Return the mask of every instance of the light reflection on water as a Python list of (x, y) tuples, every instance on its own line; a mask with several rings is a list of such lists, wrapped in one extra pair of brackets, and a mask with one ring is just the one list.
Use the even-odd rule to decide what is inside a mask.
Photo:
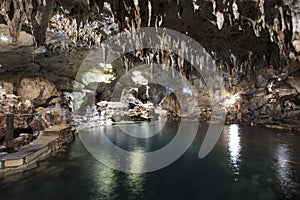
[[(129, 174), (110, 169), (92, 157), (78, 138), (75, 142), (58, 156), (51, 157), (45, 161), (36, 169), (23, 174), (11, 177), (7, 180), (0, 180), (0, 199), (18, 200), (49, 199), (95, 200), (93, 199), (126, 200), (145, 199), (143, 200), (164, 199), (180, 200), (185, 199), (226, 199), (230, 200), (241, 199), (262, 199), (267, 200), (300, 199), (300, 188), (299, 184), (300, 170), (300, 135), (296, 133), (292, 135), (280, 130), (276, 130), (257, 127), (256, 128), (236, 125), (225, 126), (223, 134), (212, 152), (205, 159), (199, 159), (197, 155), (203, 137), (206, 133), (204, 124), (199, 130), (199, 136), (189, 150), (179, 159), (171, 165), (163, 169), (148, 174)], [(107, 139), (124, 149), (134, 152), (147, 152), (158, 149), (169, 142), (176, 131), (176, 123), (170, 123), (163, 129), (163, 133), (156, 134), (152, 140), (136, 139), (128, 136), (116, 128), (102, 127), (100, 135), (98, 129), (89, 130), (84, 133), (91, 143), (99, 145)], [(143, 156), (133, 156), (122, 160), (121, 163), (128, 161), (128, 166), (138, 171), (147, 165)]]
[[(128, 187), (129, 185), (128, 189), (130, 192), (132, 196), (136, 196), (140, 197), (143, 196), (143, 193), (145, 189), (145, 174), (138, 174), (129, 173), (127, 176), (126, 180)], [(135, 170), (137, 171), (141, 171), (143, 168), (145, 164), (145, 156), (144, 158), (143, 154), (137, 154), (134, 156), (132, 156), (128, 159), (130, 159), (130, 168)], [(144, 151), (144, 149), (139, 147), (137, 147), (132, 151), (138, 153), (143, 153)]]
[(276, 171), (276, 175), (280, 186), (280, 188), (283, 192), (285, 197), (287, 198), (291, 198), (291, 195), (296, 188), (296, 184), (293, 180), (293, 172), (294, 170), (292, 165), (291, 164), (291, 151), (289, 145), (281, 142), (275, 146), (274, 153), (274, 160), (275, 158), (274, 166)]
[(101, 196), (106, 198), (107, 199), (113, 199), (117, 196), (115, 192), (117, 185), (117, 180), (116, 171), (103, 165), (99, 164), (100, 165), (95, 165), (96, 169), (93, 171), (97, 172), (94, 177), (94, 182), (97, 186), (97, 196)]
[[(239, 170), (240, 156), (241, 152), (241, 148), (239, 130), (239, 126), (235, 124), (229, 126), (228, 135), (228, 149), (230, 157), (230, 164), (234, 174), (237, 176), (238, 176), (240, 172)], [(238, 178), (236, 176), (235, 179), (237, 182)]]

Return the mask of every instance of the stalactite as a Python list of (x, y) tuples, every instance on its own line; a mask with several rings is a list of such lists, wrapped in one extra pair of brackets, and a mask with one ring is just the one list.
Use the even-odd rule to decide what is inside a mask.
[(263, 23), (262, 24), (262, 28), (265, 28), (266, 24), (265, 23), (265, 11), (264, 6), (265, 0), (259, 0), (258, 6), (260, 11), (261, 16), (260, 17), (259, 22)]
[(152, 1), (148, 0), (148, 27), (152, 26), (151, 25), (152, 11), (152, 7), (151, 2)]
[(129, 67), (129, 61), (127, 57), (125, 55), (123, 61), (125, 65), (125, 70), (126, 74), (127, 74)]
[(163, 61), (163, 68), (164, 70), (168, 70), (170, 65), (170, 58), (169, 54), (167, 50), (164, 50), (166, 51), (162, 51), (164, 52), (162, 57)]
[(183, 76), (184, 61), (184, 51), (186, 47), (186, 45), (185, 41), (181, 41), (180, 45), (181, 43), (178, 53), (178, 57), (177, 59), (179, 70)]
[(171, 61), (172, 78), (173, 77), (174, 79), (175, 74), (175, 70), (176, 64), (175, 57), (174, 53), (171, 53), (170, 57)]
[(221, 30), (224, 24), (224, 14), (222, 12), (218, 11), (216, 13), (217, 23), (218, 29)]
[(240, 14), (238, 10), (238, 6), (235, 0), (234, 1), (232, 5), (232, 9), (234, 17), (235, 20), (239, 20), (240, 16)]
[(161, 26), (163, 21), (163, 17), (161, 15), (157, 15), (159, 16), (156, 16), (155, 25), (156, 28)]
[[(252, 1), (244, 5), (242, 0), (217, 0), (201, 1), (191, 0), (189, 4), (185, 1), (168, 1), (168, 6), (165, 1), (155, 1), (148, 0), (143, 2), (138, 0), (119, 0), (107, 1), (106, 5), (111, 5), (111, 12), (104, 9), (107, 14), (109, 12), (117, 18), (120, 25), (118, 31), (112, 32), (97, 34), (90, 30), (85, 36), (79, 29), (85, 29), (87, 23), (91, 24), (97, 17), (95, 14), (103, 11), (104, 1), (92, 0), (84, 0), (68, 5), (71, 1), (59, 0), (22, 0), (26, 17), (24, 21), (20, 24), (29, 27), (31, 22), (33, 28), (32, 31), (37, 39), (38, 44), (43, 45), (45, 30), (47, 25), (48, 16), (52, 17), (51, 11), (55, 8), (62, 8), (70, 12), (70, 17), (76, 20), (78, 32), (77, 33), (70, 29), (62, 31), (75, 43), (85, 41), (89, 47), (100, 43), (102, 36), (106, 37), (125, 28), (131, 29), (146, 26), (154, 26), (159, 27), (163, 25), (172, 29), (181, 28), (180, 24), (176, 22), (181, 22), (185, 24), (180, 31), (185, 32), (189, 31), (190, 36), (196, 38), (200, 38), (198, 42), (206, 48), (210, 52), (216, 52), (217, 45), (211, 44), (204, 38), (215, 31), (216, 28), (220, 29), (219, 34), (227, 33), (226, 31), (234, 30), (238, 27), (237, 35), (242, 35), (246, 37), (236, 37), (240, 45), (248, 38), (253, 39), (252, 34), (248, 30), (250, 24), (258, 40), (254, 42), (262, 42), (256, 47), (248, 47), (255, 54), (259, 54), (264, 46), (263, 42), (270, 42), (277, 45), (272, 50), (275, 55), (283, 58), (280, 62), (284, 62), (285, 58), (290, 56), (290, 51), (294, 51), (294, 56), (297, 60), (297, 52), (292, 48), (292, 44), (289, 39), (292, 30), (298, 30), (298, 15), (294, 9), (295, 6), (299, 6), (299, 0), (283, 1), (278, 1), (274, 2), (263, 0)], [(190, 13), (198, 19), (206, 19), (198, 21), (201, 26), (195, 28), (201, 32), (199, 37), (197, 32), (190, 31), (187, 27), (194, 27), (196, 23), (190, 22), (186, 15), (181, 16), (181, 21), (176, 19), (176, 12), (171, 21), (170, 14), (167, 9), (175, 5), (174, 11), (183, 8), (183, 13)], [(234, 40), (229, 37), (223, 46), (234, 49), (234, 53), (238, 60), (248, 59), (244, 56), (248, 53), (243, 50), (241, 57), (237, 50), (239, 45), (235, 44)], [(11, 8), (10, 4), (18, 0), (3, 0), (0, 4), (3, 9), (4, 6), (7, 13), (8, 19), (13, 20), (14, 12)], [(169, 62), (171, 67), (173, 62), (171, 57), (165, 51), (155, 52), (158, 62), (167, 63)], [(215, 58), (224, 59), (230, 63), (230, 54), (221, 52), (216, 53)], [(149, 61), (143, 57), (143, 52), (137, 52), (136, 56), (141, 60)], [(270, 36), (270, 41), (266, 41), (267, 30)], [(58, 1), (57, 6), (52, 7), (48, 6)], [(18, 28), (10, 31), (13, 33), (17, 32)], [(216, 26), (211, 26), (209, 21), (213, 22)], [(12, 22), (8, 22), (8, 26), (12, 27)], [(247, 12), (253, 8), (253, 12)], [(298, 39), (294, 42), (297, 45)], [(263, 53), (260, 58), (263, 60)], [(137, 45), (137, 41), (132, 45)], [(180, 61), (177, 65), (182, 65)], [(177, 57), (174, 61), (178, 62)], [(196, 9), (199, 4), (199, 10)], [(294, 22), (291, 22), (290, 16)]]
[(23, 5), (22, 0), (13, 0), (13, 16), (11, 20), (6, 12), (4, 12), (4, 18), (6, 21), (9, 28), (11, 37), (12, 39), (12, 43), (16, 43), (18, 39), (20, 31), (21, 31), (22, 25), (25, 21), (26, 18), (24, 9)]
[(34, 7), (33, 9), (33, 4), (32, 0), (25, 0), (25, 4), (24, 8), (25, 6), (25, 11), (28, 21), (31, 22), (31, 18), (32, 14)]
[(141, 28), (141, 22), (142, 24), (141, 18), (140, 9), (138, 0), (132, 0), (134, 1), (135, 11), (135, 19), (137, 27), (137, 28)]

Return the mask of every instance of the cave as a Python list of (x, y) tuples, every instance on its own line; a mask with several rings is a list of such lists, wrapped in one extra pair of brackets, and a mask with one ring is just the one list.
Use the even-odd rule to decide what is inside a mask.
[[(300, 0), (292, 0), (131, 0), (1, 0), (0, 8), (0, 180), (4, 185), (0, 190), (0, 198), (24, 199), (45, 198), (43, 191), (49, 193), (49, 198), (64, 199), (288, 199), (300, 199), (300, 153), (299, 149), (300, 115)], [(35, 186), (41, 187), (34, 192), (30, 189)], [(44, 185), (47, 178), (51, 187)], [(63, 183), (68, 189), (62, 190)]]

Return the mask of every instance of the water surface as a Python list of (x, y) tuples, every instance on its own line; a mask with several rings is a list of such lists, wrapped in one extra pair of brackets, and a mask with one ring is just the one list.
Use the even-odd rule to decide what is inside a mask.
[[(56, 155), (40, 163), (39, 167), (25, 173), (11, 176), (0, 181), (0, 199), (7, 200), (20, 199), (24, 200), (43, 199), (87, 199), (144, 199), (148, 200), (161, 199), (198, 199), (265, 199), (300, 199), (300, 133), (257, 127), (251, 127), (235, 125), (226, 126), (217, 144), (209, 155), (203, 159), (198, 159), (198, 153), (201, 146), (207, 125), (201, 123), (196, 139), (186, 153), (171, 165), (158, 171), (144, 174), (128, 174), (108, 168), (91, 156), (78, 138), (71, 146), (66, 147)], [(122, 148), (133, 151), (137, 150), (148, 151), (156, 150), (162, 147), (172, 139), (176, 133), (177, 122), (170, 122), (163, 128), (161, 132), (148, 139), (132, 137), (124, 134), (116, 127), (106, 132), (111, 141)], [(143, 166), (142, 160), (138, 158), (131, 158), (134, 166)], [(82, 134), (104, 134), (99, 132), (99, 128), (94, 128)]]

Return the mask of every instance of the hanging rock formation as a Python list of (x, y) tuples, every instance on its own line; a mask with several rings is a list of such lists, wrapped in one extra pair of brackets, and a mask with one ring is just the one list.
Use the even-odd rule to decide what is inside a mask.
[[(82, 61), (91, 49), (100, 45), (100, 42), (120, 31), (150, 26), (155, 27), (166, 27), (186, 34), (201, 44), (217, 63), (217, 69), (222, 75), (226, 86), (227, 97), (238, 95), (240, 97), (233, 103), (228, 103), (228, 121), (233, 122), (286, 123), (294, 124), (293, 119), (298, 120), (300, 101), (299, 83), (300, 71), (300, 13), (300, 0), (258, 0), (254, 1), (232, 0), (208, 0), (204, 1), (196, 0), (147, 1), (131, 0), (116, 1), (76, 0), (5, 0), (0, 2), (0, 22), (6, 31), (2, 35), (18, 45), (25, 33), (34, 36), (32, 44), (38, 45), (33, 49), (28, 47), (21, 50), (0, 42), (0, 51), (4, 53), (0, 57), (0, 80), (10, 78), (19, 80), (25, 77), (43, 77), (55, 83), (57, 88), (65, 92), (71, 92), (73, 84), (80, 84), (84, 90), (89, 91), (91, 83), (83, 81), (74, 82), (77, 71)], [(174, 55), (163, 50), (153, 50), (146, 52), (137, 51), (130, 55), (124, 55), (112, 67), (112, 72), (115, 79), (109, 82), (101, 81), (97, 89), (97, 97), (99, 101), (108, 100), (112, 92), (112, 85), (125, 73), (137, 64), (153, 62), (163, 63), (166, 70), (178, 70), (191, 82), (201, 85), (201, 81), (193, 79), (197, 76), (180, 55)], [(207, 94), (199, 98), (201, 104), (207, 101)], [(144, 94), (140, 89), (140, 99), (145, 102)], [(37, 49), (38, 46), (46, 46), (45, 49)], [(209, 109), (203, 108), (205, 112), (209, 113)]]

